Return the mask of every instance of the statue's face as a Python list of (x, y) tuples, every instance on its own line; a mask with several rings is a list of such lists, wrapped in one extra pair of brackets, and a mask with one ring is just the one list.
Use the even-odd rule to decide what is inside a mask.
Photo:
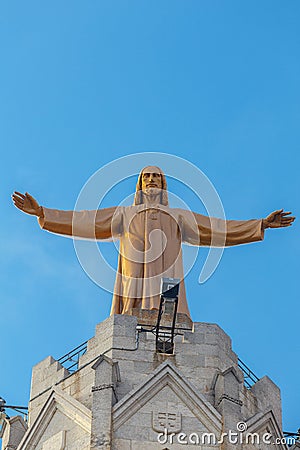
[(162, 189), (162, 178), (160, 173), (158, 172), (156, 167), (152, 167), (150, 166), (145, 169), (142, 174), (142, 191), (146, 193), (151, 193), (152, 189)]

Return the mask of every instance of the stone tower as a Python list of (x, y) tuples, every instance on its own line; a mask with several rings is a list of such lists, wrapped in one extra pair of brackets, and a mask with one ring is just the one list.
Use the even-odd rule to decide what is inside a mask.
[[(100, 449), (123, 450), (185, 449), (190, 450), (197, 448), (204, 450), (215, 448), (224, 450), (241, 449), (288, 449), (286, 445), (279, 442), (282, 438), (281, 423), (281, 402), (279, 388), (266, 376), (247, 388), (237, 355), (233, 352), (229, 336), (216, 324), (193, 322), (183, 314), (177, 314), (175, 343), (173, 354), (158, 353), (153, 325), (157, 317), (157, 311), (136, 310), (132, 315), (113, 315), (96, 326), (95, 336), (87, 342), (85, 353), (80, 357), (75, 371), (66, 370), (60, 362), (49, 356), (33, 368), (28, 427), (19, 417), (7, 420), (2, 430), (2, 450), (96, 450)], [(297, 442), (292, 448), (300, 448)]]

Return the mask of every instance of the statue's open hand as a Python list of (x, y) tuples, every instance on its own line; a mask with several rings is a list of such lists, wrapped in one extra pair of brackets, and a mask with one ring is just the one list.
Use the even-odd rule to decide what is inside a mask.
[(28, 214), (37, 216), (42, 217), (43, 213), (43, 209), (42, 208), (38, 203), (31, 195), (26, 192), (25, 195), (19, 192), (15, 191), (12, 196), (13, 201), (15, 206), (22, 211)]
[(264, 219), (263, 218), (263, 222), (264, 228), (277, 228), (291, 226), (295, 219), (296, 218), (292, 216), (288, 216), (292, 213), (290, 212), (284, 212), (282, 208), (281, 210), (277, 210), (273, 212)]

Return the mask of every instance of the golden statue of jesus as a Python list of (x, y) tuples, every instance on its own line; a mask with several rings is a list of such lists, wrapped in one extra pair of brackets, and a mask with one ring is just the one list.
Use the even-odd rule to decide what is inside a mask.
[(241, 221), (212, 218), (185, 210), (169, 207), (166, 179), (161, 169), (155, 166), (148, 166), (143, 169), (138, 178), (134, 202), (133, 206), (105, 208), (93, 211), (61, 211), (40, 206), (30, 194), (15, 192), (12, 197), (16, 207), (28, 214), (37, 216), (41, 228), (57, 234), (100, 240), (120, 239), (118, 267), (111, 310), (111, 314), (129, 314), (132, 308), (148, 309), (159, 309), (160, 295), (161, 277), (180, 278), (178, 305), (178, 312), (186, 314), (190, 316), (185, 293), (181, 243), (186, 243), (198, 246), (231, 246), (263, 240), (265, 229), (291, 226), (296, 217), (290, 216), (291, 212), (285, 212), (281, 209), (273, 212), (264, 219), (256, 219)]

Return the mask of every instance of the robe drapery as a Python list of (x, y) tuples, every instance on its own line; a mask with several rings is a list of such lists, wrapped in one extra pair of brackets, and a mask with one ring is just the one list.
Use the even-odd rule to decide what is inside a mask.
[(39, 219), (41, 228), (57, 234), (100, 240), (119, 239), (120, 243), (118, 266), (112, 303), (111, 314), (129, 314), (132, 308), (151, 309), (159, 309), (161, 277), (180, 278), (178, 305), (178, 312), (190, 315), (186, 299), (184, 280), (181, 243), (186, 243), (199, 246), (230, 246), (254, 242), (262, 240), (264, 233), (262, 223), (262, 219), (241, 221), (231, 220), (226, 221), (205, 216), (181, 209), (175, 209), (159, 203), (151, 206), (140, 204), (131, 206), (106, 208), (93, 211), (65, 211), (43, 208), (44, 217)]

